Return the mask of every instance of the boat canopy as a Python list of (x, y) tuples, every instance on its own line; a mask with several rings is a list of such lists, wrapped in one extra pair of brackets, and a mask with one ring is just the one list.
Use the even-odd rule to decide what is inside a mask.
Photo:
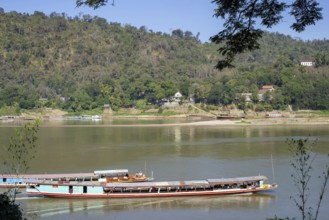
[(207, 186), (210, 184), (205, 180), (196, 180), (194, 181), (176, 181), (156, 182), (142, 182), (122, 183), (107, 183), (105, 186), (108, 188), (148, 188), (155, 187), (153, 188), (166, 187), (175, 187), (194, 186), (194, 187), (198, 186), (202, 187), (203, 186)]
[(104, 170), (94, 171), (94, 174), (100, 176), (111, 176), (124, 175), (128, 174), (129, 170), (128, 172), (128, 169), (118, 169), (116, 170)]
[(250, 182), (254, 182), (263, 180), (263, 181), (267, 180), (267, 177), (265, 176), (250, 176), (252, 177), (247, 177), (229, 178), (214, 179), (210, 179), (206, 180), (212, 185), (217, 184), (231, 184), (235, 183)]
[(124, 175), (128, 174), (128, 169), (118, 169), (116, 170), (105, 170), (95, 171), (92, 173), (72, 173), (52, 174), (4, 174), (0, 174), (0, 178), (15, 178), (34, 179), (47, 179), (66, 178), (95, 178), (101, 176), (115, 176)]
[(230, 184), (250, 182), (255, 182), (263, 180), (263, 181), (267, 180), (267, 176), (252, 176), (250, 177), (226, 178), (218, 179), (199, 180), (179, 181), (155, 182), (145, 182), (123, 183), (108, 183), (107, 182), (106, 187), (111, 188), (145, 188), (156, 187), (154, 188), (161, 187), (183, 187), (187, 186), (200, 187), (205, 187), (214, 185), (225, 184)]

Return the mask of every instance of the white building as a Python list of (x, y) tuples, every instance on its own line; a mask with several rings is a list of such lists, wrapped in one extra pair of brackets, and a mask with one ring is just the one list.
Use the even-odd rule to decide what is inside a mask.
[(183, 95), (179, 92), (176, 92), (174, 96), (174, 101), (179, 102), (182, 96)]
[(314, 65), (314, 62), (312, 61), (301, 61), (300, 65), (301, 64), (303, 66), (309, 66), (309, 67)]
[[(244, 97), (245, 98), (245, 102), (252, 102), (251, 96), (252, 98), (252, 93), (241, 93), (237, 95), (241, 96), (239, 97)], [(238, 96), (237, 99), (239, 99)]]

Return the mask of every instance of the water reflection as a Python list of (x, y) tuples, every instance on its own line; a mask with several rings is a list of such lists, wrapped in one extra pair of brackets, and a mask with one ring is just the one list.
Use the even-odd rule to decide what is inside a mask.
[(276, 197), (271, 194), (256, 194), (252, 195), (218, 196), (196, 197), (168, 198), (140, 199), (78, 199), (80, 200), (72, 199), (58, 199), (36, 198), (20, 199), (23, 208), (28, 216), (35, 216), (38, 218), (43, 218), (53, 216), (53, 217), (70, 213), (82, 212), (86, 213), (95, 211), (99, 214), (106, 214), (112, 211), (120, 212), (124, 212), (128, 210), (132, 211), (143, 210), (163, 210), (161, 211), (180, 209), (200, 209), (207, 212), (211, 212), (212, 210), (229, 209), (261, 209), (264, 207), (269, 206), (275, 201)]
[(181, 150), (181, 138), (182, 140), (181, 134), (182, 136), (181, 131), (181, 127), (175, 127), (174, 130), (174, 138), (175, 148), (176, 152), (180, 152)]

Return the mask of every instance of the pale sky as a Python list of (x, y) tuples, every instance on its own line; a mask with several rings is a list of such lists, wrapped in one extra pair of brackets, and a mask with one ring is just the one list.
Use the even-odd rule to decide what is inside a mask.
[[(213, 17), (214, 11), (216, 5), (210, 2), (213, 0), (115, 0), (115, 6), (108, 5), (95, 10), (87, 7), (82, 7), (76, 8), (75, 4), (75, 0), (0, 0), (0, 7), (7, 12), (14, 11), (24, 13), (32, 14), (36, 11), (41, 11), (48, 15), (52, 12), (65, 13), (69, 16), (73, 17), (82, 13), (104, 18), (109, 22), (117, 22), (123, 24), (128, 24), (138, 28), (144, 26), (148, 29), (157, 32), (171, 33), (174, 29), (180, 29), (183, 31), (191, 31), (195, 36), (199, 31), (201, 42), (209, 41), (209, 38), (219, 32), (222, 28), (222, 20)], [(282, 24), (267, 31), (277, 32), (306, 40), (319, 39), (329, 39), (329, 0), (318, 0), (323, 8), (323, 15), (324, 19), (320, 21), (314, 26), (308, 27), (306, 31), (299, 33), (295, 32), (288, 27), (291, 25), (291, 18), (285, 17)]]

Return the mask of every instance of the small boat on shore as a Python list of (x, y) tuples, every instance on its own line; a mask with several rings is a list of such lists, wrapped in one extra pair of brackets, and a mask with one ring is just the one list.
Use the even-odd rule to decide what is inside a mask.
[(134, 198), (159, 197), (199, 196), (222, 195), (252, 193), (269, 190), (277, 188), (277, 184), (266, 184), (267, 176), (252, 176), (250, 177), (227, 178), (223, 179), (213, 179), (190, 181), (178, 181), (156, 182), (128, 182), (124, 183), (112, 182), (95, 182), (73, 181), (67, 182), (43, 180), (28, 181), (27, 184), (26, 193), (30, 196), (40, 196), (58, 198)]
[(13, 174), (0, 174), (0, 188), (24, 188), (27, 186), (26, 182), (41, 181), (53, 181), (69, 183), (75, 181), (89, 183), (100, 183), (123, 182), (121, 183), (128, 182), (135, 182), (152, 181), (154, 177), (147, 177), (143, 172), (138, 172), (134, 174), (130, 174), (127, 169), (118, 169), (114, 170), (105, 170), (95, 171), (92, 173), (75, 173), (53, 174), (17, 174), (19, 175)]

